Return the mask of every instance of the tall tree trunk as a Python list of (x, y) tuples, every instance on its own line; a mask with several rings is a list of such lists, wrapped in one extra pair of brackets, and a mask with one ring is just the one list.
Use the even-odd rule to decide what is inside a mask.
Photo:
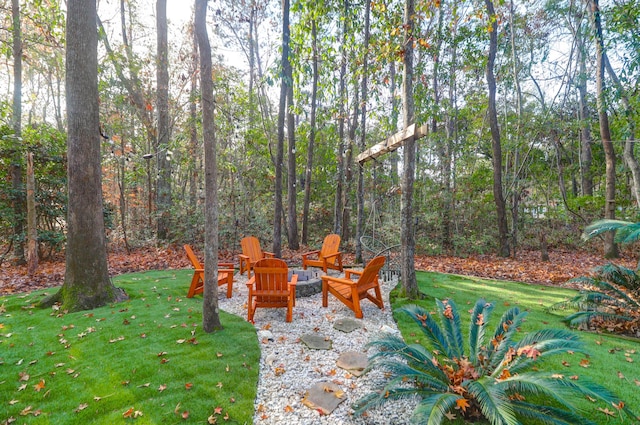
[(281, 66), (281, 85), (278, 116), (278, 135), (275, 165), (275, 196), (274, 215), (273, 250), (276, 257), (281, 257), (282, 242), (281, 240), (282, 236), (283, 184), (282, 179), (284, 148), (284, 140), (285, 136), (284, 132), (288, 86), (293, 81), (287, 81), (287, 73), (284, 67), (289, 66), (289, 46), (290, 42), (289, 19), (290, 4), (289, 0), (282, 0), (282, 14), (283, 18), (282, 27), (282, 43)]
[[(401, 253), (401, 276), (404, 293), (410, 299), (418, 299), (419, 293), (415, 273), (414, 259), (415, 255), (415, 226), (413, 218), (413, 197), (415, 174), (416, 152), (415, 138), (413, 136), (406, 140), (403, 151), (402, 199), (401, 214), (401, 238), (402, 242)], [(403, 123), (404, 129), (415, 123), (415, 110), (413, 92), (413, 44), (414, 38), (413, 31), (415, 15), (415, 0), (405, 0), (404, 15), (404, 31), (403, 80)]]
[(26, 199), (27, 203), (27, 209), (28, 247), (27, 251), (28, 267), (28, 273), (30, 277), (36, 272), (38, 265), (38, 240), (37, 221), (35, 184), (35, 180), (33, 160), (33, 152), (27, 152), (27, 171), (26, 175), (27, 187), (27, 195)]
[(13, 213), (13, 230), (15, 263), (21, 265), (26, 263), (24, 249), (24, 226), (25, 204), (24, 189), (22, 181), (23, 176), (21, 151), (18, 147), (21, 143), (22, 99), (21, 93), (22, 87), (22, 40), (20, 10), (20, 4), (19, 0), (12, 0), (12, 28), (13, 41), (12, 45), (14, 62), (13, 66), (14, 82), (12, 113), (12, 125), (14, 133), (15, 153), (11, 160), (10, 169), (13, 197), (12, 201)]
[[(615, 219), (615, 180), (616, 174), (615, 165), (616, 161), (614, 148), (611, 139), (609, 123), (605, 98), (605, 84), (604, 79), (605, 63), (604, 54), (605, 56), (603, 35), (601, 23), (599, 4), (599, 0), (587, 0), (589, 3), (592, 21), (594, 26), (596, 46), (596, 69), (597, 105), (599, 121), (600, 134), (605, 155), (605, 173), (606, 177), (604, 219)], [(604, 239), (604, 254), (606, 258), (616, 258), (619, 256), (617, 244), (614, 241), (615, 232), (606, 232)]]
[[(363, 152), (366, 148), (366, 125), (368, 92), (368, 70), (370, 31), (370, 2), (366, 2), (365, 7), (364, 38), (364, 49), (362, 78), (361, 85), (361, 107), (360, 140), (358, 144), (359, 152)], [(365, 218), (364, 207), (364, 171), (363, 167), (357, 167), (358, 172), (357, 191), (356, 195), (357, 205), (356, 240), (359, 242), (363, 235)], [(362, 259), (362, 248), (361, 243), (356, 243), (356, 258)]]
[(215, 133), (214, 112), (215, 105), (213, 91), (211, 49), (206, 24), (207, 0), (196, 0), (195, 11), (195, 25), (200, 55), (200, 78), (204, 148), (205, 166), (205, 251), (203, 303), (203, 329), (208, 333), (222, 329), (219, 315), (217, 278), (218, 270), (218, 209), (217, 176), (216, 139)]
[(489, 33), (490, 37), (489, 52), (486, 71), (486, 75), (489, 94), (488, 105), (488, 112), (492, 139), (493, 171), (493, 191), (497, 214), (499, 255), (502, 257), (508, 257), (510, 253), (505, 199), (504, 199), (502, 183), (502, 158), (501, 143), (496, 106), (496, 83), (494, 73), (494, 67), (497, 49), (498, 24), (492, 0), (485, 0), (490, 27)]
[(591, 135), (589, 122), (590, 117), (587, 99), (587, 83), (586, 56), (584, 41), (584, 33), (582, 29), (582, 25), (578, 25), (576, 34), (577, 54), (579, 73), (577, 80), (577, 84), (579, 99), (578, 117), (580, 121), (580, 165), (582, 196), (593, 196), (593, 178), (591, 168), (592, 162)]
[[(198, 185), (200, 168), (198, 150), (197, 115), (197, 91), (198, 87), (197, 83), (198, 79), (198, 44), (197, 35), (194, 30), (192, 57), (192, 62), (189, 103), (189, 135), (190, 141), (189, 145), (190, 159), (189, 190), (189, 203), (190, 217), (195, 217), (198, 201)], [(196, 235), (195, 232), (196, 226), (194, 221), (189, 221), (189, 227), (190, 239), (194, 240)]]
[[(390, 85), (389, 89), (391, 100), (391, 117), (390, 126), (393, 133), (397, 132), (398, 128), (399, 108), (399, 103), (396, 94), (396, 62), (392, 60), (389, 65), (390, 79)], [(397, 151), (393, 151), (388, 154), (390, 163), (390, 176), (392, 184), (396, 185), (399, 181), (398, 176), (398, 168), (399, 156)]]
[(57, 294), (43, 301), (44, 306), (56, 301), (62, 301), (63, 309), (73, 311), (92, 309), (125, 298), (124, 292), (112, 285), (108, 270), (101, 181), (101, 156), (99, 126), (97, 41), (96, 17), (96, 0), (68, 0), (67, 5), (66, 50), (66, 106), (68, 123), (67, 144), (68, 201), (67, 220), (66, 266), (64, 284)]
[(345, 174), (345, 132), (346, 108), (346, 85), (347, 47), (348, 21), (349, 23), (348, 15), (350, 7), (350, 0), (343, 0), (343, 10), (344, 18), (342, 21), (342, 29), (340, 50), (341, 60), (339, 79), (338, 99), (339, 103), (338, 130), (337, 170), (334, 215), (334, 228), (333, 232), (337, 234), (342, 234), (343, 218)]
[(157, 235), (159, 240), (165, 240), (169, 238), (171, 207), (172, 202), (171, 191), (171, 167), (169, 145), (170, 128), (169, 117), (169, 90), (167, 23), (166, 6), (167, 0), (157, 0), (156, 5), (157, 40), (157, 66), (156, 70), (157, 86), (157, 144), (156, 148), (158, 168), (157, 199)]
[(287, 220), (288, 224), (287, 228), (288, 234), (288, 245), (290, 249), (295, 250), (299, 249), (299, 244), (297, 220), (297, 178), (296, 155), (295, 120), (293, 110), (294, 110), (293, 91), (293, 81), (291, 65), (289, 60), (287, 60), (287, 79), (289, 83), (287, 90), (288, 107), (287, 110), (287, 125), (288, 147), (288, 186), (287, 199), (288, 213)]
[(622, 85), (617, 75), (609, 62), (608, 57), (604, 54), (605, 67), (617, 90), (624, 106), (624, 113), (627, 124), (627, 138), (625, 142), (623, 157), (627, 166), (632, 173), (633, 186), (632, 190), (637, 206), (640, 206), (640, 165), (635, 155), (635, 136), (636, 126), (634, 118), (634, 111), (628, 94)]
[(308, 245), (309, 241), (308, 236), (308, 224), (310, 209), (311, 185), (316, 128), (316, 118), (317, 96), (319, 73), (318, 67), (319, 55), (317, 43), (317, 21), (315, 17), (311, 21), (312, 41), (312, 71), (313, 69), (311, 102), (310, 109), (310, 126), (307, 150), (307, 158), (305, 171), (304, 188), (303, 214), (302, 237), (302, 243)]

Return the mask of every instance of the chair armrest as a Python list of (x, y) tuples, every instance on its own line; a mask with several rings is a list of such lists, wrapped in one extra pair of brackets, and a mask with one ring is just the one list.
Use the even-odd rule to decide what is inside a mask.
[(255, 283), (255, 273), (251, 278), (250, 277), (246, 283), (246, 284), (249, 289), (252, 289)]
[(302, 254), (302, 258), (305, 259), (309, 256), (312, 255), (321, 253), (320, 252), (320, 250), (313, 250), (315, 251), (310, 251)]
[(341, 256), (342, 254), (342, 252), (335, 252), (337, 253), (330, 254), (323, 257), (324, 258), (326, 259), (334, 257)]
[(350, 278), (351, 274), (355, 274), (356, 275), (361, 276), (364, 270), (352, 270), (350, 269), (345, 271), (345, 276), (347, 279)]
[(275, 254), (271, 252), (263, 251), (264, 258), (275, 258)]
[(293, 286), (297, 285), (298, 277), (298, 275), (296, 274), (292, 274), (291, 282), (290, 280), (288, 283), (289, 286)]
[(229, 269), (233, 269), (234, 268), (234, 264), (229, 262), (219, 262), (217, 267)]
[(334, 282), (346, 285), (353, 286), (357, 285), (357, 282), (346, 278), (335, 277), (324, 275), (326, 276), (322, 276), (322, 280), (325, 281), (330, 282)]
[(248, 261), (249, 260), (249, 256), (242, 254), (238, 254), (238, 258), (239, 256), (240, 260), (244, 260)]
[(235, 273), (235, 269), (230, 269), (224, 268), (222, 269), (218, 269), (218, 272), (221, 273), (231, 273), (231, 274)]

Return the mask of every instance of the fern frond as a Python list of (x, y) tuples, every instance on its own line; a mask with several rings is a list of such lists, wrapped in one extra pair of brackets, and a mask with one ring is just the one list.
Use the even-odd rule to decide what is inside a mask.
[[(569, 411), (549, 406), (542, 406), (515, 400), (512, 403), (514, 410), (519, 418), (524, 418), (536, 421), (538, 423), (552, 425), (572, 425), (576, 424), (587, 425), (596, 425), (596, 423), (574, 412)], [(530, 421), (524, 421), (525, 424)]]
[(437, 299), (436, 302), (441, 323), (450, 351), (446, 354), (451, 358), (462, 358), (464, 355), (464, 344), (461, 329), (461, 321), (457, 307), (455, 303), (451, 298), (443, 301)]
[(504, 391), (506, 387), (494, 384), (493, 380), (488, 379), (485, 377), (475, 381), (468, 381), (466, 387), (470, 395), (478, 401), (481, 410), (483, 414), (489, 421), (493, 425), (515, 425), (520, 423), (517, 420), (509, 399)]
[(582, 235), (582, 240), (588, 240), (603, 233), (611, 231), (615, 231), (626, 226), (634, 224), (633, 222), (624, 221), (620, 220), (604, 219), (602, 220), (598, 220), (587, 226), (584, 231)]
[(442, 393), (438, 394), (434, 394), (422, 400), (412, 415), (412, 423), (431, 425), (440, 425), (445, 418), (445, 414), (455, 406), (457, 400), (461, 398), (461, 395), (450, 393)]
[(435, 349), (443, 353), (449, 353), (450, 351), (447, 341), (442, 330), (438, 324), (433, 318), (430, 313), (421, 307), (416, 305), (407, 305), (400, 308), (399, 310), (408, 314), (419, 326), (421, 330), (431, 343)]
[(471, 314), (471, 320), (469, 334), (469, 358), (473, 365), (477, 367), (479, 362), (478, 354), (479, 354), (484, 343), (486, 327), (488, 323), (490, 315), (494, 307), (494, 303), (488, 303), (483, 299), (478, 299)]

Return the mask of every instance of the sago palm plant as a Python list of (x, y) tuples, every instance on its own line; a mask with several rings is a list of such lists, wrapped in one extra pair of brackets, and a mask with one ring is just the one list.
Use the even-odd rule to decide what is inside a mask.
[[(377, 367), (384, 369), (389, 379), (382, 388), (365, 396), (353, 405), (357, 415), (390, 400), (418, 395), (420, 401), (413, 413), (412, 420), (416, 423), (432, 425), (460, 416), (469, 421), (485, 419), (494, 425), (508, 425), (535, 422), (546, 424), (593, 424), (590, 420), (582, 416), (573, 403), (575, 396), (586, 396), (606, 402), (608, 406), (615, 406), (620, 413), (633, 415), (622, 401), (602, 386), (582, 380), (571, 380), (558, 373), (540, 370), (533, 367), (537, 361), (548, 356), (569, 351), (581, 352), (583, 348), (576, 335), (567, 330), (545, 329), (528, 333), (516, 342), (515, 337), (527, 313), (513, 307), (504, 313), (493, 334), (489, 334), (488, 321), (494, 305), (479, 299), (472, 310), (467, 348), (465, 347), (458, 310), (453, 300), (436, 300), (437, 312), (431, 314), (419, 306), (411, 305), (402, 308), (418, 325), (430, 343), (431, 349), (419, 344), (407, 344), (400, 336), (388, 335), (369, 344), (376, 349), (370, 368)], [(439, 324), (432, 316), (439, 316)]]
[(577, 312), (567, 316), (564, 320), (573, 326), (580, 325), (588, 325), (595, 321), (605, 323), (620, 323), (620, 328), (628, 333), (638, 332), (640, 320), (638, 313), (640, 309), (640, 277), (637, 272), (628, 268), (611, 263), (594, 268), (592, 276), (585, 276), (572, 279), (568, 282), (581, 284), (583, 288), (580, 293), (571, 299), (553, 305), (549, 308), (555, 310), (568, 307), (577, 309)]

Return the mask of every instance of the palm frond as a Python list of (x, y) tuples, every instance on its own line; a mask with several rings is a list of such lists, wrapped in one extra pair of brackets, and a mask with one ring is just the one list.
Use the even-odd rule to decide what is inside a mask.
[(436, 350), (445, 353), (449, 353), (450, 351), (447, 341), (442, 330), (438, 324), (433, 318), (430, 313), (421, 307), (416, 305), (407, 305), (400, 308), (399, 310), (406, 313), (417, 323), (424, 334), (429, 340)]
[[(381, 390), (369, 393), (356, 401), (352, 406), (355, 415), (357, 416), (361, 415), (366, 411), (380, 406), (388, 401), (393, 400), (406, 399), (416, 397), (416, 392), (414, 388), (388, 388), (386, 387)], [(427, 397), (432, 394), (425, 394), (424, 397)]]
[(596, 267), (593, 271), (601, 280), (610, 281), (620, 286), (630, 289), (638, 288), (639, 283), (639, 275), (633, 270), (610, 262), (600, 266)]
[(504, 391), (505, 387), (500, 385), (495, 385), (492, 381), (484, 377), (474, 381), (468, 381), (466, 387), (468, 391), (478, 402), (483, 415), (487, 418), (492, 425), (511, 425), (520, 424), (517, 420), (509, 399)]
[(616, 232), (615, 241), (622, 244), (626, 244), (636, 242), (640, 236), (640, 223), (632, 223), (628, 225), (620, 227)]
[(451, 358), (462, 358), (464, 355), (464, 344), (461, 329), (461, 321), (457, 307), (455, 303), (451, 298), (443, 301), (436, 299), (436, 303), (442, 327), (450, 349), (447, 355)]
[(494, 303), (488, 303), (483, 299), (478, 299), (471, 314), (471, 320), (469, 334), (469, 356), (470, 360), (474, 366), (478, 366), (479, 360), (478, 356), (484, 343), (486, 327), (488, 323), (490, 315), (494, 307)]
[(635, 223), (626, 221), (609, 219), (604, 219), (602, 220), (598, 220), (592, 223), (586, 227), (582, 235), (582, 240), (588, 240), (598, 235), (611, 231), (615, 231), (626, 226), (632, 225)]
[(462, 398), (460, 395), (451, 393), (442, 393), (438, 394), (434, 394), (423, 399), (415, 410), (412, 416), (412, 422), (420, 424), (433, 425), (440, 425), (444, 419), (446, 413), (454, 407), (458, 399)]
[(567, 323), (568, 325), (573, 327), (589, 323), (592, 319), (599, 318), (604, 320), (627, 321), (633, 320), (633, 317), (600, 311), (590, 310), (588, 311), (580, 311), (572, 314), (564, 318), (563, 321)]
[(497, 326), (492, 340), (488, 345), (488, 365), (487, 370), (492, 371), (502, 362), (507, 351), (512, 345), (512, 340), (528, 313), (526, 312), (521, 312), (516, 306), (505, 312)]
[[(574, 412), (569, 411), (549, 406), (541, 406), (538, 404), (533, 404), (522, 401), (514, 400), (512, 403), (514, 410), (519, 418), (526, 418), (543, 424), (554, 425), (572, 425), (576, 424), (587, 425), (596, 425), (596, 423)], [(530, 421), (524, 421), (525, 424)]]
[(437, 368), (424, 370), (417, 367), (413, 367), (403, 362), (389, 359), (381, 359), (375, 362), (377, 367), (388, 372), (390, 376), (389, 381), (391, 382), (399, 378), (400, 381), (407, 381), (414, 380), (423, 387), (439, 391), (447, 391), (449, 384), (448, 376)]

